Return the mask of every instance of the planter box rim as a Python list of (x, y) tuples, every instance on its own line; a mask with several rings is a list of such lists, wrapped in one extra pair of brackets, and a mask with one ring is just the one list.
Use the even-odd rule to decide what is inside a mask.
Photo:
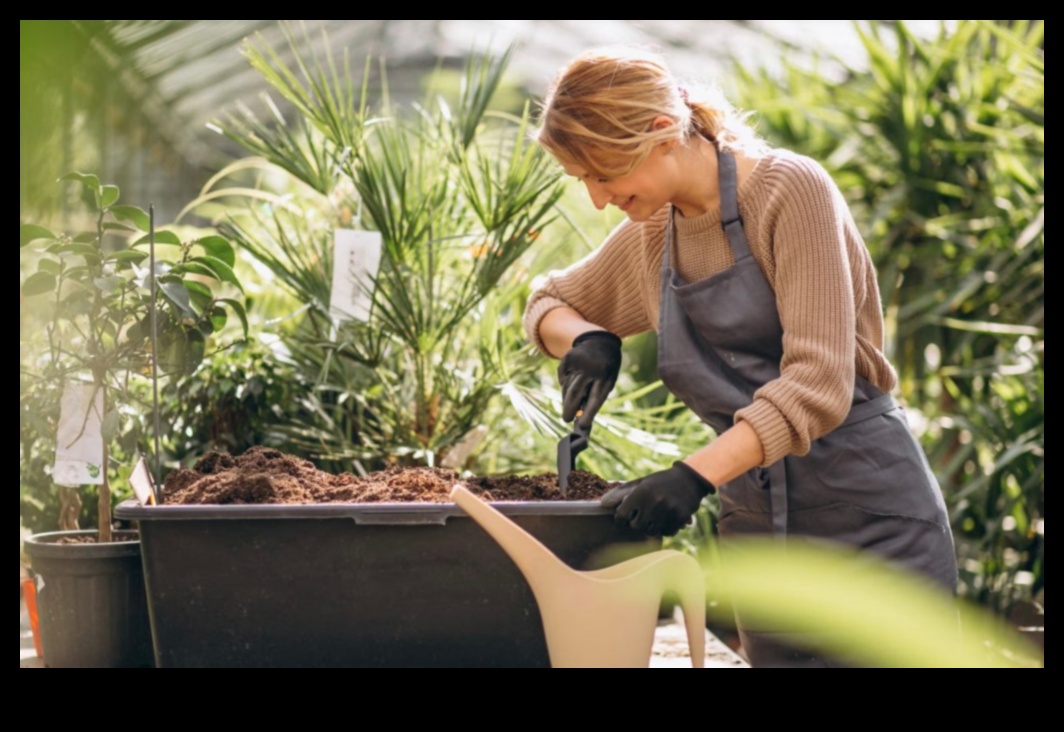
[[(465, 512), (454, 503), (385, 503), (363, 504), (348, 503), (281, 505), (213, 505), (143, 506), (133, 498), (116, 507), (115, 516), (124, 520), (146, 521), (221, 520), (320, 519), (351, 519), (360, 525), (443, 524), (450, 518), (467, 518)], [(605, 509), (596, 501), (553, 502), (549, 501), (524, 501), (520, 502), (499, 502), (490, 504), (507, 516), (606, 516), (613, 512)]]

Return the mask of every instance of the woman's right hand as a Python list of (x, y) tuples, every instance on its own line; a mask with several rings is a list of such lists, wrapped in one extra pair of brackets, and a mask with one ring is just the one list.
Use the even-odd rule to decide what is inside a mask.
[(559, 364), (558, 375), (563, 397), (563, 420), (567, 423), (576, 420), (577, 428), (590, 429), (593, 421), (615, 385), (622, 361), (621, 339), (613, 333), (602, 330), (592, 330), (579, 335)]

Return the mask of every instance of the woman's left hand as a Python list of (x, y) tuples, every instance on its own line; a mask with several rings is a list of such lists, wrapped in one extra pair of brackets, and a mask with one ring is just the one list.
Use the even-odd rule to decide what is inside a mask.
[(608, 492), (601, 500), (601, 506), (615, 510), (615, 518), (618, 523), (651, 536), (673, 536), (686, 527), (706, 496), (716, 491), (715, 486), (695, 470), (683, 462), (676, 462), (671, 468), (625, 484)]

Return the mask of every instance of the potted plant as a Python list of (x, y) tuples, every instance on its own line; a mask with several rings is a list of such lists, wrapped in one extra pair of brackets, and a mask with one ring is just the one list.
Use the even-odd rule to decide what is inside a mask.
[[(555, 166), (527, 139), (528, 113), (490, 114), (488, 104), (502, 81), (507, 59), (476, 59), (465, 71), (456, 101), (431, 100), (420, 108), (370, 110), (347, 76), (307, 57), (293, 44), (291, 68), (271, 48), (247, 44), (248, 58), (300, 113), (303, 124), (289, 125), (278, 111), (271, 125), (250, 116), (222, 121), (218, 127), (259, 156), (219, 173), (198, 211), (215, 206), (223, 232), (270, 271), (272, 289), (285, 291), (296, 314), (279, 334), (289, 364), (306, 384), (298, 397), (302, 413), (280, 427), (287, 454), (254, 452), (252, 459), (266, 461), (229, 505), (121, 505), (118, 515), (139, 521), (159, 666), (178, 666), (547, 666), (549, 661), (535, 598), (516, 565), (447, 497), (455, 479), (493, 439), (491, 410), (523, 415), (557, 441), (564, 429), (552, 407), (519, 382), (541, 368), (520, 334), (521, 293), (529, 286), (520, 261), (556, 213), (561, 190)], [(623, 546), (642, 553), (656, 546), (616, 525), (611, 514), (586, 495), (584, 501), (503, 500), (498, 507), (571, 565), (582, 569), (603, 560), (602, 551)], [(292, 489), (311, 468), (301, 457), (332, 473), (326, 484), (391, 475), (411, 485), (440, 479), (443, 501), (418, 500), (414, 489), (405, 501), (316, 503), (313, 498), (269, 503), (272, 476)], [(362, 306), (337, 313), (335, 293), (353, 257), (335, 254), (348, 229), (381, 246), (361, 282)], [(255, 207), (240, 201), (249, 168), (274, 183), (289, 173), (285, 188), (255, 192)], [(177, 484), (217, 477), (233, 465), (233, 457), (209, 458)]]
[[(32, 308), (41, 328), (23, 336), (20, 405), (23, 428), (23, 455), (50, 455), (51, 481), (65, 488), (60, 531), (34, 534), (25, 543), (37, 589), (44, 660), (49, 667), (150, 667), (153, 659), (137, 532), (114, 529), (111, 513), (113, 480), (129, 475), (135, 452), (143, 448), (145, 417), (150, 414), (150, 376), (186, 373), (203, 359), (209, 339), (224, 325), (230, 312), (244, 320), (244, 308), (239, 300), (215, 298), (213, 284), (223, 283), (240, 288), (232, 268), (235, 253), (227, 241), (211, 234), (183, 240), (173, 231), (155, 232), (151, 216), (140, 208), (120, 204), (118, 187), (102, 184), (95, 175), (72, 173), (61, 180), (76, 182), (91, 204), (91, 220), (85, 233), (57, 233), (36, 224), (20, 224), (22, 259), (35, 271), (20, 284), (24, 309)], [(80, 500), (78, 490), (88, 485), (96, 487), (97, 529), (79, 531)], [(156, 244), (167, 256), (154, 256)]]

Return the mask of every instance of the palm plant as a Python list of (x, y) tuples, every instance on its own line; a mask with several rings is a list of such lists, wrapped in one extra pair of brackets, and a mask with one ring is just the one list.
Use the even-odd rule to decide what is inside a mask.
[(888, 354), (899, 371), (901, 396), (911, 410), (950, 504), (962, 560), (962, 591), (1003, 612), (1009, 603), (1036, 590), (1044, 583), (1038, 528), (1044, 517), (1044, 415), (1042, 395), (1044, 352), (1044, 21), (960, 21), (933, 41), (919, 42), (900, 22), (891, 38), (874, 25), (862, 26), (868, 69), (843, 69), (841, 82), (821, 72), (790, 68), (782, 80), (747, 72), (740, 81), (741, 104), (759, 110), (764, 131), (773, 141), (823, 159), (850, 200), (878, 267), (888, 320)]
[[(386, 101), (373, 111), (365, 93), (371, 66), (367, 64), (359, 93), (346, 60), (341, 68), (300, 50), (290, 34), (291, 64), (263, 42), (246, 44), (247, 59), (301, 115), (293, 125), (270, 103), (272, 119), (264, 122), (247, 111), (217, 123), (218, 129), (258, 156), (235, 164), (211, 180), (197, 204), (198, 213), (224, 218), (223, 228), (282, 286), (297, 317), (285, 320), (283, 353), (304, 385), (300, 414), (279, 427), (291, 449), (338, 469), (378, 467), (394, 462), (476, 467), (491, 473), (537, 470), (552, 466), (557, 439), (563, 434), (553, 367), (529, 347), (520, 320), (534, 275), (572, 255), (559, 253), (580, 231), (559, 225), (561, 189), (557, 167), (527, 140), (528, 107), (513, 114), (491, 109), (511, 54), (475, 57), (466, 68), (455, 100), (438, 94), (405, 109)], [(597, 449), (582, 456), (582, 466), (610, 476), (621, 466), (651, 469), (687, 448), (683, 443), (705, 435), (697, 421), (675, 420), (675, 404), (604, 412), (596, 436)], [(338, 226), (380, 231), (384, 251), (369, 321), (336, 323), (329, 315), (333, 231)], [(628, 380), (613, 404), (632, 408), (652, 386)], [(236, 197), (256, 204), (246, 207), (218, 206)]]
[[(556, 173), (526, 139), (527, 112), (520, 116), (488, 114), (488, 101), (501, 82), (508, 57), (470, 63), (460, 97), (452, 110), (443, 100), (408, 117), (387, 108), (381, 116), (370, 116), (365, 98), (355, 98), (350, 75), (295, 50), (294, 70), (285, 65), (270, 47), (248, 43), (248, 60), (304, 115), (300, 126), (288, 126), (279, 115), (271, 127), (248, 115), (219, 123), (226, 133), (300, 181), (300, 201), (228, 218), (225, 230), (274, 275), (306, 312), (285, 336), (292, 362), (314, 388), (304, 399), (304, 420), (287, 427), (293, 448), (345, 467), (353, 460), (376, 467), (393, 460), (435, 464), (477, 427), (502, 380), (504, 352), (489, 345), (497, 314), (492, 294), (513, 282), (513, 267), (550, 221), (559, 193)], [(329, 311), (332, 231), (343, 224), (379, 231), (383, 242), (382, 265), (375, 278), (371, 321), (336, 323)], [(213, 195), (232, 195), (233, 187), (216, 186)]]

